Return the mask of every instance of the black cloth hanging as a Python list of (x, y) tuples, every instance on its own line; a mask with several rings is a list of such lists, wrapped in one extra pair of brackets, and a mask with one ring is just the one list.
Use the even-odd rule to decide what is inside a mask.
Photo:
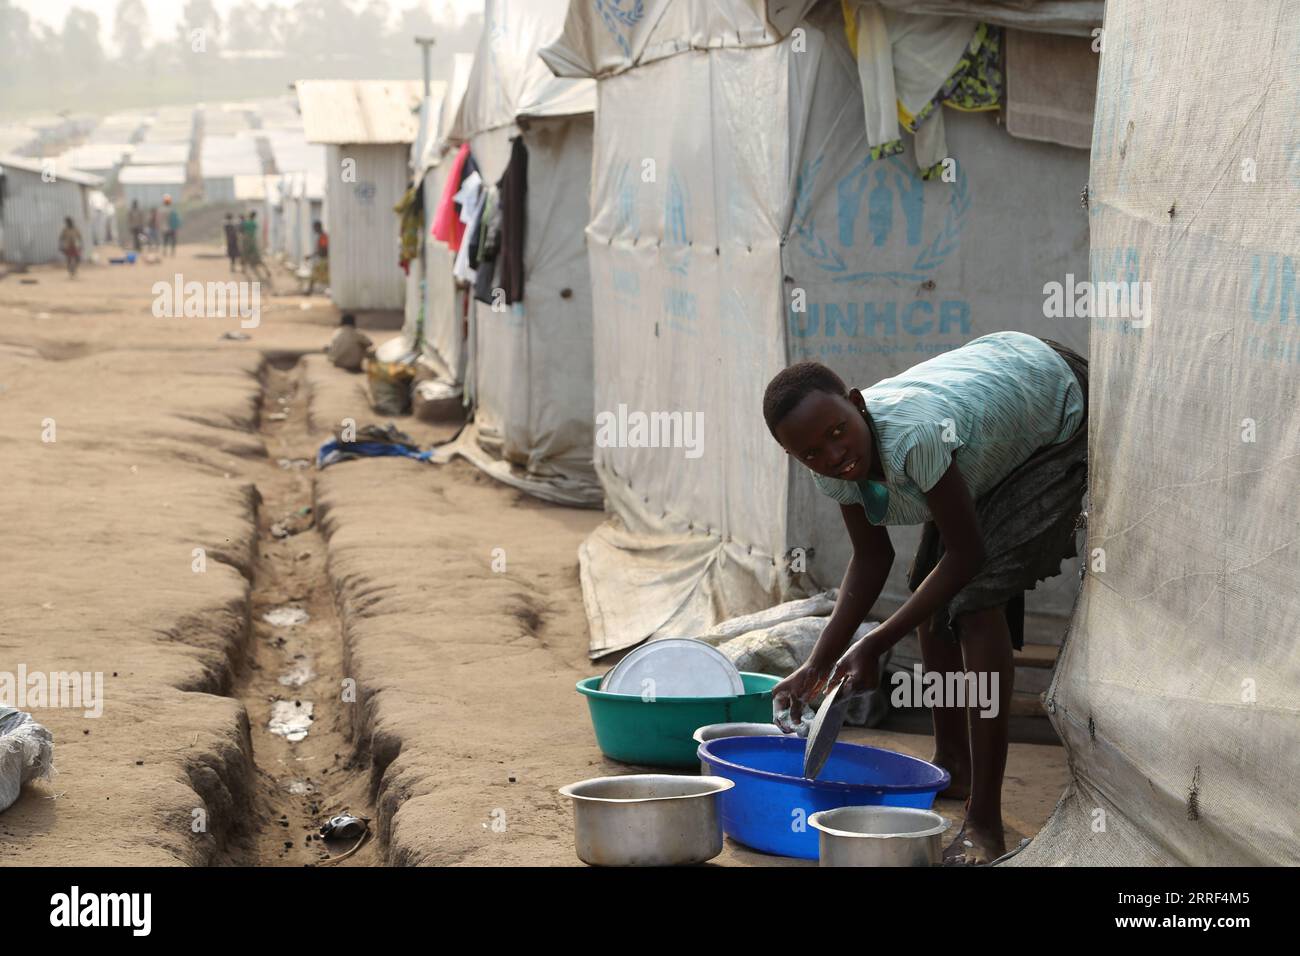
[(509, 163), (497, 185), (499, 194), (501, 213), (501, 247), (499, 259), (499, 279), (505, 293), (505, 303), (512, 304), (524, 299), (524, 245), (526, 228), (527, 151), (521, 136), (513, 140)]

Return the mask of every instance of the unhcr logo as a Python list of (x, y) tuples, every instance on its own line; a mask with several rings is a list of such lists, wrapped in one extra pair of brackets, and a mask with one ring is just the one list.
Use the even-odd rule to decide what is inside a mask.
[(597, 414), (595, 444), (603, 448), (683, 448), (687, 459), (701, 458), (704, 422), (704, 412), (656, 412), (628, 411), (627, 404), (618, 404), (617, 412), (603, 411)]
[(1043, 288), (1044, 300), (1043, 317), (1051, 318), (1129, 319), (1133, 328), (1143, 328), (1150, 324), (1151, 300), (1150, 281), (1114, 281), (1092, 282), (1088, 280), (1077, 282), (1073, 274), (1067, 273), (1064, 283), (1055, 281), (1046, 283)]
[(152, 314), (158, 318), (239, 318), (241, 328), (257, 328), (260, 323), (260, 282), (185, 282), (180, 273), (174, 275), (173, 283), (159, 280), (150, 288), (155, 297), (152, 306)]

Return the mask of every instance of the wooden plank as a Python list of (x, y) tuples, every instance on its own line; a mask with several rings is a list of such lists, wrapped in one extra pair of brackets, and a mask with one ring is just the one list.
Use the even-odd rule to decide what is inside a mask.
[(1026, 643), (1021, 650), (1014, 652), (1014, 662), (1017, 667), (1024, 667), (1046, 669), (1054, 667), (1060, 648), (1055, 645)]

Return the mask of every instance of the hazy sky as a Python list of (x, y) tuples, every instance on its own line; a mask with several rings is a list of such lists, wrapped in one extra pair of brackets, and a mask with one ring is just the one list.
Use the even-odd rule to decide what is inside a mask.
[[(15, 5), (27, 12), (32, 19), (57, 28), (61, 26), (68, 11), (75, 6), (90, 10), (98, 15), (101, 23), (101, 41), (107, 44), (111, 43), (113, 15), (119, 0), (15, 0)], [(184, 0), (144, 0), (155, 37), (173, 35), (175, 26), (184, 7)], [(462, 19), (469, 14), (483, 10), (483, 0), (388, 0), (389, 7), (395, 12), (417, 5), (426, 5), (436, 18), (440, 18), (444, 10), (453, 11), (456, 16)], [(230, 8), (236, 4), (235, 0), (214, 0), (214, 4), (224, 17)], [(292, 0), (257, 0), (258, 5), (293, 6)]]

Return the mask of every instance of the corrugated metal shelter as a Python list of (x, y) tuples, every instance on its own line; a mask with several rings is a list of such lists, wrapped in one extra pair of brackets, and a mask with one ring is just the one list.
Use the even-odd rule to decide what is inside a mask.
[(280, 252), (296, 267), (302, 265), (314, 249), (314, 239), (312, 225), (314, 221), (326, 222), (324, 196), (325, 190), (323, 174), (296, 171), (280, 176), (279, 199), (282, 208), (283, 230), (280, 236), (280, 246), (276, 251)]
[(330, 298), (341, 309), (403, 309), (407, 279), (398, 265), (399, 247), (398, 219), (393, 210), (408, 186), (408, 152), (418, 133), (417, 111), (424, 91), (420, 82), (303, 80), (296, 83), (306, 140), (326, 145), (326, 229), (330, 237)]
[(184, 165), (190, 160), (191, 148), (188, 142), (161, 142), (147, 141), (138, 144), (132, 153), (131, 164), (136, 166), (147, 165)]
[(601, 492), (592, 467), (593, 421), (591, 282), (584, 243), (592, 169), (592, 113), (595, 108), (595, 84), (589, 80), (559, 79), (539, 60), (538, 50), (560, 36), (567, 6), (564, 0), (511, 4), (488, 0), (483, 31), (464, 95), (447, 138), (468, 144), (483, 182), (496, 185), (507, 168), (515, 140), (520, 138), (527, 152), (523, 300), (508, 305), (500, 288), (497, 303), (472, 302), (467, 387), (475, 407), (475, 421), (463, 434), (457, 450), (494, 477), (537, 497), (571, 505), (600, 506)]
[(125, 202), (125, 208), (129, 208), (132, 202), (137, 202), (144, 208), (160, 205), (165, 195), (177, 196), (186, 182), (186, 172), (183, 165), (137, 165), (133, 163), (120, 171), (117, 180), (122, 190)]
[[(571, 3), (564, 38), (542, 54), (563, 75), (600, 77), (588, 246), (595, 303), (595, 409), (703, 416), (700, 452), (691, 458), (683, 447), (597, 447), (595, 464), (615, 519), (596, 530), (579, 551), (594, 657), (655, 637), (698, 635), (719, 621), (839, 583), (852, 549), (837, 505), (816, 490), (809, 470), (786, 456), (767, 432), (760, 409), (765, 385), (778, 370), (800, 359), (819, 358), (853, 385), (864, 387), (988, 332), (1010, 329), (1046, 336), (1087, 353), (1086, 322), (1044, 318), (1043, 279), (1087, 272), (1087, 224), (1077, 196), (1089, 173), (1085, 151), (1010, 137), (993, 114), (942, 109), (953, 176), (922, 179), (910, 134), (898, 155), (874, 155), (868, 144), (862, 82), (839, 3), (715, 0), (650, 0), (642, 18), (606, 19), (588, 3)], [(1078, 568), (1067, 563), (1063, 574), (1026, 595), (1030, 610), (1049, 617), (1058, 644), (1078, 586)], [(891, 527), (897, 560), (877, 607), (885, 614), (906, 600), (906, 569), (919, 537), (918, 527)], [(1004, 11), (953, 2), (943, 7), (988, 18)], [(914, 637), (896, 650), (914, 656)]]
[(206, 202), (232, 201), (238, 198), (235, 183), (237, 178), (243, 176), (259, 176), (263, 173), (264, 165), (255, 137), (239, 136), (209, 136), (205, 134), (200, 148), (199, 166)]
[(78, 170), (107, 178), (117, 171), (124, 163), (129, 161), (134, 148), (131, 144), (124, 142), (113, 144), (105, 143), (81, 146), (71, 149), (60, 157), (61, 161)]
[(95, 243), (89, 194), (103, 184), (99, 177), (35, 160), (16, 157), (0, 157), (0, 222), (3, 228), (3, 260), (15, 264), (36, 264), (60, 260), (58, 237), (67, 216), (71, 218), (83, 236), (84, 254), (88, 256)]

